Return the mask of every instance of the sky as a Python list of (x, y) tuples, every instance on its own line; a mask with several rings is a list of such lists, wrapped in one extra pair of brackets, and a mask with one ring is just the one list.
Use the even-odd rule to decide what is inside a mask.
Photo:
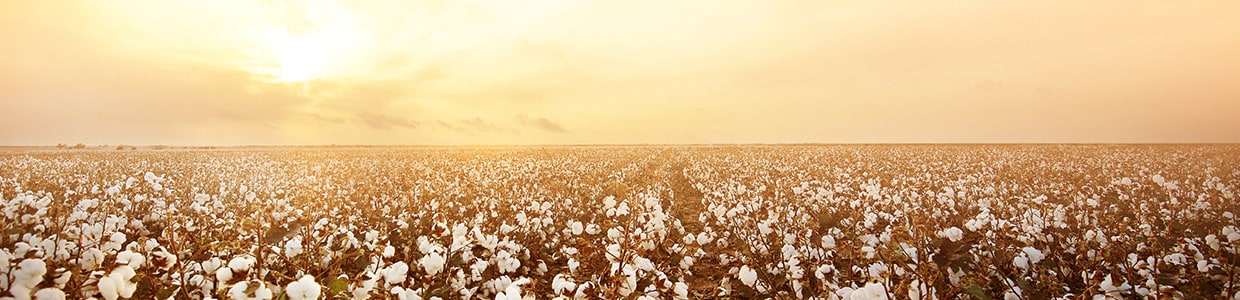
[(0, 3), (0, 145), (108, 144), (155, 145), (483, 144), (787, 143), (1240, 142), (1240, 1), (1005, 1), (773, 0), (769, 1), (629, 0), (573, 1), (238, 1), (49, 0)]

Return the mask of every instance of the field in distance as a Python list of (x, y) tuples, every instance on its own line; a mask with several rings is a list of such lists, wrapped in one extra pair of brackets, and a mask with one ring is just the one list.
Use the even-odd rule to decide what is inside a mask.
[(203, 299), (455, 299), (459, 298), (668, 299), (741, 298), (893, 299), (1202, 298), (1240, 297), (1240, 236), (1236, 190), (1240, 180), (1240, 145), (702, 145), (698, 146), (244, 147), (206, 149), (126, 149), (122, 147), (2, 148), (0, 156), (0, 298)]

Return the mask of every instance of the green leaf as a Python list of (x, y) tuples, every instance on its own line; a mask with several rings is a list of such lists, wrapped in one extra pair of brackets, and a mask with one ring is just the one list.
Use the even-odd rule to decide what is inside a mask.
[(973, 296), (977, 299), (988, 300), (993, 299), (984, 292), (980, 286), (974, 284), (967, 287), (966, 290)]

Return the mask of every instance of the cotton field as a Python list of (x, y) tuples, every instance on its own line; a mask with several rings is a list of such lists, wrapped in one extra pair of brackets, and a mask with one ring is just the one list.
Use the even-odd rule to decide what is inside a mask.
[(1236, 194), (1240, 181), (1240, 145), (894, 145), (788, 146), (234, 148), (206, 150), (6, 150), (0, 156), (0, 299), (699, 299), (708, 298), (887, 299), (1187, 299), (1240, 297), (1240, 232)]

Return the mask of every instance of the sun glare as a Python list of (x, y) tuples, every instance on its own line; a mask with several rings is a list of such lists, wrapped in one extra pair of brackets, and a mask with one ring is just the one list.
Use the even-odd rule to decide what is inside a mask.
[(256, 33), (256, 45), (251, 54), (252, 63), (249, 69), (254, 73), (276, 82), (302, 82), (340, 76), (366, 45), (370, 35), (349, 23), (347, 18), (337, 16), (310, 21), (308, 25), (301, 26), (296, 30), (283, 25)]
[(269, 38), (267, 47), (273, 67), (269, 75), (281, 82), (298, 82), (316, 79), (327, 75), (331, 57), (329, 49), (330, 46), (320, 34), (310, 34), (297, 37), (286, 35)]

